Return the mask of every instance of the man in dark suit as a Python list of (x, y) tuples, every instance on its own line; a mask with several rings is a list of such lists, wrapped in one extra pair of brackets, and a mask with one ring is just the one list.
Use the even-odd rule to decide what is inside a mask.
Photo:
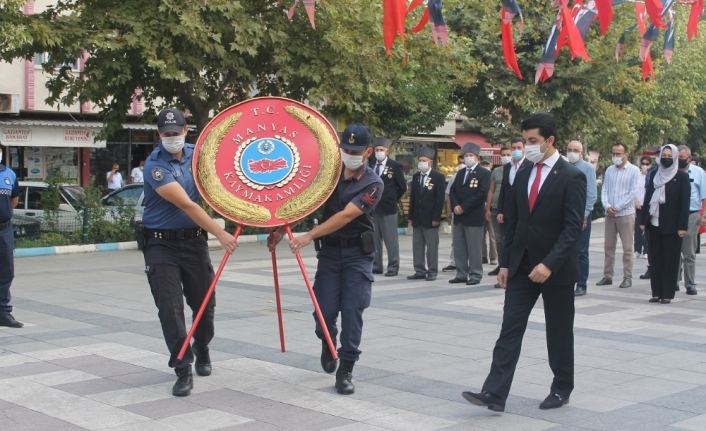
[[(500, 224), (504, 224), (504, 217), (505, 209), (508, 205), (508, 201), (514, 196), (512, 191), (517, 172), (534, 164), (525, 158), (524, 151), (525, 142), (523, 137), (518, 137), (513, 139), (511, 146), (511, 156), (512, 160), (503, 171), (503, 177), (498, 204), (496, 219)], [(498, 275), (497, 274), (489, 274), (491, 275)]]
[(469, 285), (479, 284), (483, 274), (482, 258), (483, 238), (483, 231), (485, 223), (485, 202), (490, 187), (491, 177), (490, 171), (479, 166), (480, 146), (470, 142), (463, 146), (461, 151), (467, 168), (458, 172), (450, 191), (449, 196), (454, 213), (454, 218), (452, 232), (457, 273), (454, 279), (449, 280), (450, 283), (465, 283)]
[(578, 257), (576, 245), (582, 229), (587, 190), (586, 177), (580, 170), (561, 158), (556, 148), (556, 125), (552, 115), (541, 113), (531, 116), (522, 122), (522, 130), (526, 143), (526, 156), (535, 166), (518, 171), (509, 205), (505, 210), (506, 237), (500, 262), (498, 281), (502, 288), (506, 289), (502, 328), (494, 349), (491, 369), (480, 393), (463, 392), (463, 397), (473, 404), (486, 407), (494, 411), (503, 411), (520, 354), (521, 344), (530, 313), (541, 293), (543, 298), (549, 363), (554, 375), (550, 393), (540, 405), (541, 409), (558, 408), (567, 403), (574, 386), (574, 295), (573, 288), (579, 274)]
[(373, 141), (375, 160), (369, 164), (371, 168), (383, 180), (384, 191), (373, 214), (373, 220), (375, 229), (374, 236), (375, 256), (373, 266), (373, 274), (383, 274), (382, 244), (387, 250), (388, 264), (385, 276), (397, 276), (399, 269), (398, 207), (398, 203), (406, 191), (407, 186), (402, 165), (388, 157), (389, 149), (392, 141), (383, 137), (376, 137)]
[[(407, 277), (409, 279), (425, 279), (430, 282), (436, 279), (438, 272), (438, 258), (439, 228), (445, 197), (445, 178), (443, 174), (431, 168), (434, 157), (434, 150), (427, 147), (421, 147), (417, 152), (419, 172), (415, 173), (412, 178), (409, 211), (409, 222), (413, 229), (413, 261), (415, 274)], [(426, 253), (426, 267), (424, 259)]]

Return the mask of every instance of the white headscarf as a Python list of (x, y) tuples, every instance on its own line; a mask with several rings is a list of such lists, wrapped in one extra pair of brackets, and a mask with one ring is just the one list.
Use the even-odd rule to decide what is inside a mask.
[[(665, 194), (666, 184), (674, 178), (678, 170), (678, 151), (676, 146), (672, 144), (667, 144), (661, 150), (657, 162), (659, 165), (658, 169), (653, 178), (654, 186), (655, 190), (650, 201), (649, 215), (656, 217), (659, 217), (659, 205), (665, 203), (666, 193)], [(670, 148), (672, 152), (673, 163), (668, 169), (661, 165), (661, 157), (665, 148)]]

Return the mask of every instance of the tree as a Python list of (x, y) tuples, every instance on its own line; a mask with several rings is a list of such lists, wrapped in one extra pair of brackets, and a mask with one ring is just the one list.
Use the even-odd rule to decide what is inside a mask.
[(635, 22), (631, 5), (616, 6), (614, 19), (609, 32), (605, 37), (600, 36), (596, 23), (586, 37), (588, 51), (593, 61), (570, 60), (566, 49), (559, 54), (554, 75), (549, 81), (534, 85), (534, 74), (545, 43), (556, 15), (548, 2), (523, 2), (525, 28), (522, 34), (516, 31), (515, 40), (519, 65), (525, 80), (519, 81), (505, 65), (500, 42), (499, 1), (481, 0), (453, 9), (448, 15), (452, 29), (471, 38), (473, 42), (471, 54), (482, 61), (475, 85), (456, 91), (460, 106), (473, 125), (498, 143), (518, 133), (519, 122), (531, 112), (549, 111), (557, 118), (559, 145), (565, 145), (569, 140), (579, 138), (591, 149), (606, 150), (616, 141), (626, 142), (634, 151), (656, 144), (664, 140), (680, 140), (686, 137), (686, 118), (694, 113), (697, 105), (705, 96), (706, 76), (697, 72), (706, 64), (706, 41), (699, 39), (686, 43), (683, 33), (688, 14), (686, 9), (677, 9), (678, 34), (673, 64), (667, 65), (661, 58), (661, 38), (654, 43), (652, 50), (657, 76), (657, 81), (642, 82), (637, 49), (640, 40), (637, 32), (631, 32), (627, 42), (627, 54), (622, 62), (616, 63), (614, 58), (615, 44), (621, 32)]
[[(214, 113), (234, 103), (259, 95), (276, 95), (308, 102), (334, 117), (365, 122), (381, 133), (399, 134), (432, 130), (443, 122), (449, 110), (452, 88), (450, 83), (473, 72), (473, 63), (462, 50), (464, 41), (449, 49), (436, 49), (428, 35), (407, 36), (407, 64), (401, 47), (397, 46), (393, 58), (384, 54), (381, 33), (381, 3), (377, 0), (351, 0), (344, 5), (323, 4), (317, 8), (316, 30), (312, 29), (301, 7), (291, 22), (285, 16), (285, 6), (274, 0), (210, 0), (206, 2), (187, 0), (59, 0), (56, 7), (25, 19), (33, 40), (19, 48), (0, 48), (0, 56), (6, 60), (48, 51), (50, 60), (43, 67), (54, 74), (48, 84), (51, 104), (69, 104), (88, 101), (98, 106), (110, 132), (122, 127), (137, 88), (145, 105), (148, 118), (165, 105), (188, 109), (200, 130)], [(66, 65), (85, 54), (89, 54), (80, 76), (75, 76)]]
[(2, 25), (2, 31), (0, 31), (0, 46), (13, 49), (26, 43), (30, 40), (29, 30), (25, 27), (22, 6), (27, 2), (24, 0), (0, 0), (0, 13)]

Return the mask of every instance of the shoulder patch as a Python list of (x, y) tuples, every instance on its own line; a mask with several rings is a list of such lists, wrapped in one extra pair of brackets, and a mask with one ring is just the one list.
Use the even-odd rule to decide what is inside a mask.
[(161, 167), (155, 167), (152, 171), (152, 176), (155, 181), (161, 182), (164, 178), (164, 173)]
[(11, 183), (11, 181), (9, 177), (6, 177), (5, 176), (4, 181), (6, 185), (10, 185)]

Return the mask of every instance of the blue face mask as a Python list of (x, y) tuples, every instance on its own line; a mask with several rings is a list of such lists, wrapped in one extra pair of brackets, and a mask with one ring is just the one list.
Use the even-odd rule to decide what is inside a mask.
[(524, 154), (523, 151), (519, 150), (516, 150), (512, 151), (512, 158), (517, 161), (521, 160)]

